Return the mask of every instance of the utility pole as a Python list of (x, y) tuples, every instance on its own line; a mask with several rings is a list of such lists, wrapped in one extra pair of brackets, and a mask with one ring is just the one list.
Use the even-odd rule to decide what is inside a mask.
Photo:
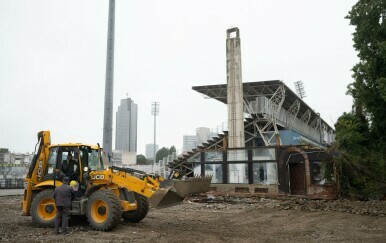
[(159, 114), (159, 109), (160, 103), (158, 102), (152, 102), (152, 106), (151, 113), (154, 117), (154, 137), (153, 152), (153, 156), (152, 171), (154, 174), (154, 168), (156, 160), (156, 116), (160, 115)]
[(107, 50), (106, 67), (105, 93), (104, 114), (103, 137), (103, 148), (109, 158), (109, 161), (112, 154), (112, 133), (113, 127), (112, 129), (113, 113), (113, 88), (114, 66), (114, 40), (115, 18), (115, 0), (110, 0), (109, 3), (108, 26)]

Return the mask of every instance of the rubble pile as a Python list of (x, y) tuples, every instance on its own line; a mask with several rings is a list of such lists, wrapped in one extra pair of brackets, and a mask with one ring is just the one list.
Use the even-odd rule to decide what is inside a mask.
[(248, 205), (253, 205), (257, 208), (277, 208), (283, 210), (287, 210), (315, 212), (339, 212), (350, 213), (360, 215), (365, 215), (385, 217), (386, 215), (386, 201), (355, 201), (346, 199), (334, 200), (319, 200), (294, 197), (279, 197), (275, 198), (253, 197), (222, 196), (216, 196), (210, 195), (206, 198), (191, 198), (190, 201), (200, 203), (206, 204), (205, 207), (219, 209), (229, 209), (233, 207), (229, 205), (238, 205), (237, 207)]

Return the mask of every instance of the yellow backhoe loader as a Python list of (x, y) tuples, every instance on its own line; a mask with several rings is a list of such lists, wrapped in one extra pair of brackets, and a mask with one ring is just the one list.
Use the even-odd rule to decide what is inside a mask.
[(40, 131), (38, 135), (38, 142), (35, 147), (35, 155), (32, 161), (25, 179), (25, 191), (21, 206), (24, 215), (32, 216), (33, 222), (41, 226), (52, 227), (55, 221), (56, 209), (53, 195), (54, 189), (62, 184), (61, 179), (67, 175), (71, 180), (75, 180), (80, 184), (70, 211), (70, 215), (86, 215), (89, 223), (95, 230), (106, 231), (114, 229), (123, 218), (127, 222), (138, 222), (145, 218), (148, 212), (150, 204), (157, 208), (170, 206), (180, 202), (189, 194), (209, 191), (211, 177), (195, 177), (182, 180), (168, 180), (156, 175), (150, 175), (134, 169), (109, 166), (105, 155), (99, 146), (76, 143), (51, 145), (50, 131)]

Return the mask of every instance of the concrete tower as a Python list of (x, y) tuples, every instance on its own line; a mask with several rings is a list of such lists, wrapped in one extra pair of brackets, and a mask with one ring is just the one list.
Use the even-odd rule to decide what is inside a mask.
[(103, 148), (106, 153), (111, 156), (112, 154), (112, 133), (113, 111), (113, 86), (114, 64), (114, 38), (115, 16), (115, 0), (109, 0), (108, 28), (107, 49), (106, 71), (105, 90), (104, 117), (103, 134)]
[(242, 74), (241, 61), (241, 51), (239, 33), (239, 28), (232, 28), (227, 30), (226, 50), (227, 64), (227, 94), (228, 116), (228, 148), (234, 148), (245, 147), (244, 130), (243, 98)]
[[(241, 62), (241, 55), (240, 36), (238, 28), (232, 28), (227, 30), (226, 50), (227, 66), (227, 96), (228, 118), (228, 148), (245, 148), (244, 124), (243, 101), (242, 71)], [(246, 167), (242, 164), (237, 164), (235, 165), (230, 165), (230, 183), (246, 183)], [(228, 160), (232, 161), (247, 160), (245, 152), (236, 150), (234, 151), (230, 150), (228, 154)]]

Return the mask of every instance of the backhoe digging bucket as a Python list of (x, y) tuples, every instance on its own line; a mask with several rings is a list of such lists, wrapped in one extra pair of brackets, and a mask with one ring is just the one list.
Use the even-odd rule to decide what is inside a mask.
[(151, 205), (154, 207), (159, 208), (172, 206), (182, 202), (186, 196), (198, 193), (203, 193), (209, 191), (212, 177), (210, 175), (205, 177), (196, 177), (188, 178), (184, 180), (174, 180), (174, 179), (162, 181), (160, 184), (160, 189), (157, 190), (150, 199)]

